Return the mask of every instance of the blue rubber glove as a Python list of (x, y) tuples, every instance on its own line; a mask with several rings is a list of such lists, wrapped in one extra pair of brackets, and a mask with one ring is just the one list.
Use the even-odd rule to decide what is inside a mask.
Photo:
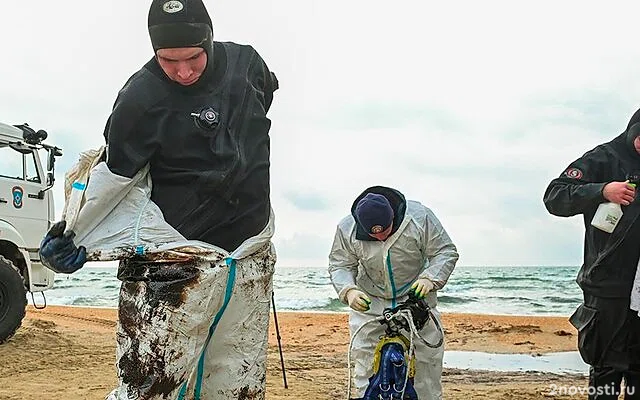
[(73, 231), (65, 232), (67, 222), (63, 220), (54, 224), (42, 241), (40, 247), (40, 255), (42, 263), (48, 268), (58, 273), (70, 274), (81, 268), (86, 263), (86, 250), (84, 246), (76, 247), (73, 241), (75, 234)]

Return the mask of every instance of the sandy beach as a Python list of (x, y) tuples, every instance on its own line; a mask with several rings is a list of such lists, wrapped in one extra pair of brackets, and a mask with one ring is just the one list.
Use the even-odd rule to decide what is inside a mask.
[[(116, 309), (106, 309), (49, 306), (43, 311), (29, 307), (27, 317), (15, 337), (0, 347), (0, 400), (82, 399), (103, 399), (116, 383), (115, 366), (115, 343)], [(288, 389), (284, 388), (273, 318), (270, 333), (267, 399), (345, 399), (347, 373), (346, 366), (346, 354), (349, 341), (346, 314), (278, 312), (278, 316), (286, 366)], [(576, 333), (565, 317), (535, 317), (458, 314), (443, 314), (443, 323), (447, 337), (446, 350), (480, 351), (494, 353), (514, 353), (537, 354), (576, 350)], [(444, 369), (444, 399), (583, 399), (587, 396), (553, 395), (552, 387), (587, 386), (587, 378), (576, 375), (559, 375), (543, 373), (507, 373)]]

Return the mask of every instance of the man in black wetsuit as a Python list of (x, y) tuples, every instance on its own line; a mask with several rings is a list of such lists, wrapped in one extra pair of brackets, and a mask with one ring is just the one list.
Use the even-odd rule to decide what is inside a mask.
[[(266, 117), (279, 82), (252, 46), (213, 41), (212, 22), (202, 0), (153, 0), (148, 17), (148, 28), (155, 56), (129, 79), (119, 93), (105, 129), (107, 165), (112, 174), (130, 179), (149, 164), (152, 183), (151, 200), (158, 205), (168, 223), (187, 239), (201, 241), (219, 247), (223, 255), (235, 254), (248, 239), (264, 241), (262, 248), (243, 263), (231, 260), (224, 304), (210, 304), (206, 296), (209, 287), (202, 287), (201, 310), (216, 308), (215, 320), (207, 321), (194, 332), (184, 332), (183, 320), (202, 318), (182, 304), (166, 304), (159, 300), (167, 293), (158, 293), (154, 280), (162, 281), (164, 290), (176, 290), (166, 281), (174, 279), (184, 289), (186, 268), (177, 276), (167, 279), (167, 273), (158, 274), (156, 266), (122, 261), (117, 274), (122, 281), (118, 335), (118, 368), (120, 384), (108, 399), (201, 398), (263, 398), (269, 307), (275, 253), (269, 236), (261, 233), (274, 230), (270, 203), (269, 142), (270, 120)], [(64, 220), (52, 228), (41, 244), (43, 262), (58, 273), (71, 273), (82, 267), (86, 260), (84, 248), (74, 246), (72, 232), (64, 233)], [(168, 314), (170, 321), (168, 331), (181, 333), (191, 348), (174, 349), (168, 335), (160, 341), (150, 338), (163, 330), (158, 324)], [(157, 302), (162, 310), (142, 310)], [(234, 312), (247, 318), (241, 321), (234, 319)], [(190, 353), (189, 357), (177, 356), (177, 352)]]
[[(584, 262), (576, 280), (584, 293), (584, 302), (569, 319), (578, 331), (578, 345), (583, 360), (590, 365), (590, 378), (589, 399), (618, 399), (623, 377), (626, 383), (625, 399), (640, 399), (640, 320), (638, 312), (630, 309), (630, 297), (640, 257), (640, 206), (633, 183), (640, 172), (640, 109), (632, 117), (625, 131), (609, 142), (599, 145), (570, 164), (561, 176), (551, 181), (544, 195), (544, 204), (551, 214), (564, 217), (582, 214), (585, 227)], [(599, 205), (608, 202), (620, 204), (624, 213), (611, 233), (598, 229), (591, 224)]]

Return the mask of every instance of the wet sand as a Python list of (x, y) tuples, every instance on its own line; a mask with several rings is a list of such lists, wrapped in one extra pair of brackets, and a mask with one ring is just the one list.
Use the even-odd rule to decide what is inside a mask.
[[(27, 317), (15, 337), (0, 347), (0, 400), (63, 399), (67, 400), (102, 399), (116, 385), (115, 366), (115, 341), (116, 309), (105, 309), (49, 306), (44, 310), (28, 309)], [(288, 389), (284, 388), (275, 332), (272, 318), (268, 364), (267, 399), (345, 399), (347, 373), (346, 366), (346, 355), (349, 339), (346, 314), (278, 312), (278, 317), (284, 352)], [(446, 350), (478, 351), (496, 353), (540, 354), (576, 350), (576, 332), (565, 317), (537, 317), (460, 314), (443, 314), (443, 323), (447, 337)], [(456, 369), (444, 369), (444, 399), (586, 399), (585, 395), (564, 395), (560, 393), (586, 388), (587, 380), (584, 376), (541, 373), (485, 372)]]

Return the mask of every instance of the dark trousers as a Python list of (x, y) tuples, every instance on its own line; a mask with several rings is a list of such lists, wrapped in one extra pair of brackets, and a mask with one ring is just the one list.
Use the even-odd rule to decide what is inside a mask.
[(585, 294), (583, 303), (571, 317), (570, 321), (578, 331), (578, 347), (583, 360), (590, 365), (589, 384), (589, 400), (617, 400), (621, 390), (621, 381), (625, 381), (624, 400), (640, 400), (640, 318), (637, 312), (629, 309), (629, 298), (601, 298)]
[[(617, 400), (621, 390), (624, 391), (624, 400), (636, 400), (640, 399), (640, 372), (636, 371), (622, 371), (609, 367), (591, 367), (589, 379), (589, 400), (608, 400), (613, 399)], [(624, 378), (626, 388), (621, 388), (621, 383)]]

